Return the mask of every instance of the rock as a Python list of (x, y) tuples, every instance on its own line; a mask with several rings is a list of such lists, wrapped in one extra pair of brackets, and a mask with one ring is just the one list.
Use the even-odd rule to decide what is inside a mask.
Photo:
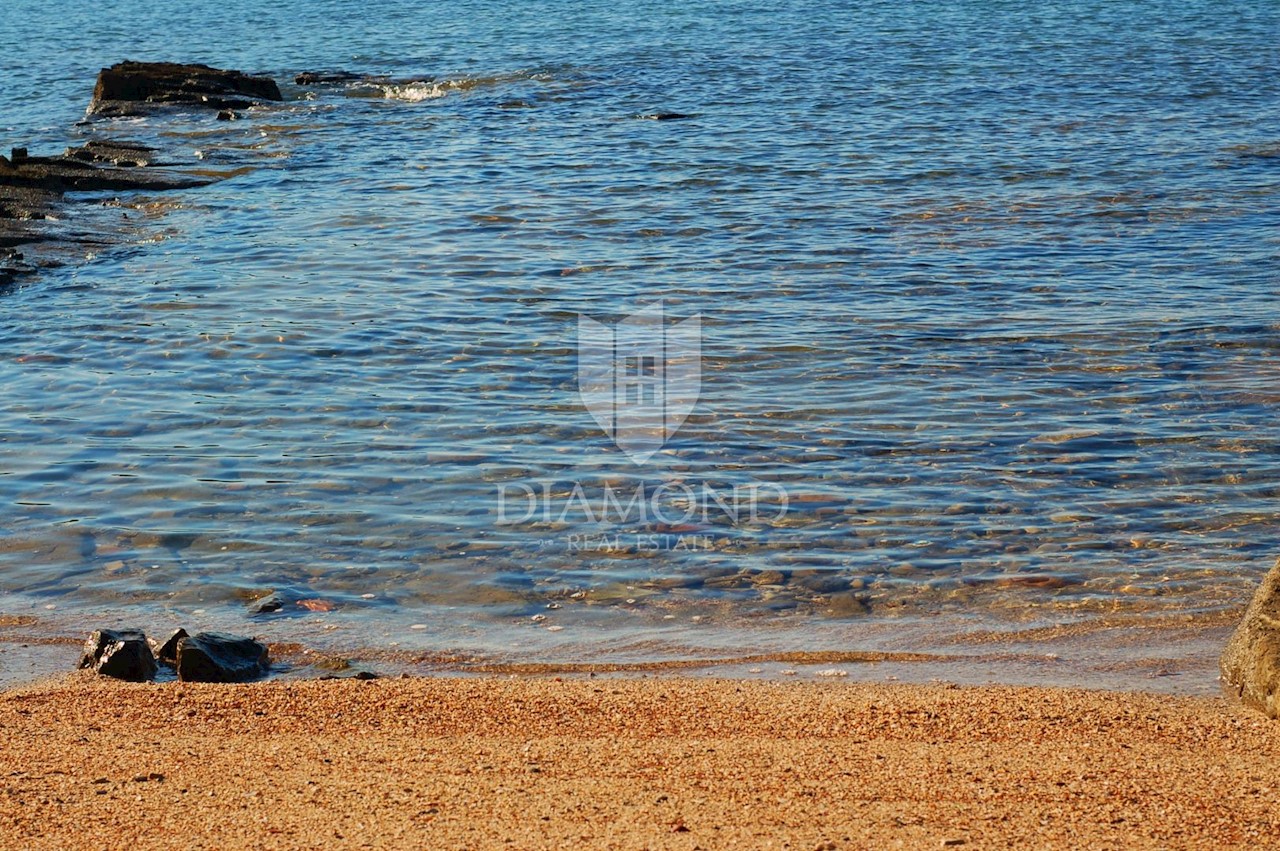
[[(0, 172), (0, 187), (35, 190), (58, 194), (70, 191), (133, 190), (159, 191), (204, 186), (214, 182), (210, 177), (175, 173), (157, 169), (137, 167), (138, 163), (133, 160), (128, 160), (128, 166), (115, 167), (86, 161), (96, 155), (96, 151), (86, 146), (58, 156), (28, 156), (22, 162)], [(130, 156), (139, 156), (138, 149), (131, 149)], [(121, 147), (115, 153), (125, 152)]]
[(63, 156), (86, 162), (106, 163), (123, 168), (135, 168), (153, 165), (156, 148), (138, 143), (123, 141), (91, 140), (78, 147), (68, 147)]
[(815, 593), (826, 594), (837, 593), (851, 588), (851, 580), (846, 576), (822, 572), (813, 572), (802, 576), (795, 577), (794, 581), (797, 585)]
[(173, 667), (176, 663), (177, 646), (179, 641), (189, 635), (185, 629), (177, 628), (163, 641), (150, 641), (156, 659), (161, 663)]
[(1244, 704), (1263, 712), (1272, 718), (1280, 718), (1280, 562), (1276, 563), (1263, 580), (1246, 610), (1242, 620), (1220, 657), (1220, 669), (1225, 686), (1240, 697)]
[(77, 160), (89, 162), (104, 162), (119, 167), (139, 167), (151, 165), (154, 161), (155, 148), (135, 143), (93, 140), (80, 147), (67, 149), (64, 156)]
[(266, 76), (251, 76), (237, 70), (225, 70), (199, 64), (125, 61), (100, 71), (89, 111), (91, 115), (120, 116), (143, 114), (150, 108), (161, 106), (195, 106), (221, 110), (243, 109), (262, 101), (281, 101), (282, 96), (275, 81)]
[(321, 680), (338, 680), (342, 679), (363, 680), (370, 680), (379, 679), (380, 675), (373, 671), (366, 669), (352, 667), (343, 670), (327, 672), (316, 679)]
[(93, 632), (86, 643), (79, 664), (79, 668), (91, 668), (101, 675), (134, 682), (150, 681), (155, 675), (157, 668), (154, 656), (143, 632), (135, 629), (108, 630), (102, 629)]
[(83, 256), (80, 244), (101, 245), (113, 241), (114, 233), (72, 232), (45, 227), (44, 221), (61, 217), (67, 202), (65, 193), (75, 191), (160, 191), (201, 186), (215, 182), (211, 177), (184, 174), (146, 167), (151, 163), (152, 150), (142, 145), (94, 141), (56, 156), (32, 156), (23, 149), (14, 149), (19, 155), (15, 160), (0, 156), (0, 251), (22, 245), (29, 246), (31, 259), (25, 261), (19, 253), (0, 253), (0, 287), (12, 283), (18, 276), (33, 273), (39, 268), (58, 265), (57, 256)]
[(353, 665), (350, 660), (339, 657), (324, 657), (312, 663), (309, 668), (321, 673), (315, 678), (320, 680), (349, 679), (364, 680), (379, 679), (380, 675), (369, 669)]
[(239, 682), (256, 678), (266, 672), (269, 662), (266, 646), (250, 638), (214, 632), (203, 632), (178, 639), (176, 653), (176, 668), (179, 681), (195, 682)]
[(270, 613), (280, 611), (284, 606), (284, 600), (279, 594), (273, 593), (253, 601), (248, 606), (248, 613), (251, 615), (257, 615)]
[(300, 86), (306, 86), (349, 83), (367, 81), (371, 79), (386, 79), (344, 71), (337, 71), (335, 72), (303, 72), (296, 75), (293, 82)]
[(216, 119), (220, 121), (228, 121), (237, 120), (239, 116), (233, 110), (222, 110), (217, 113)]

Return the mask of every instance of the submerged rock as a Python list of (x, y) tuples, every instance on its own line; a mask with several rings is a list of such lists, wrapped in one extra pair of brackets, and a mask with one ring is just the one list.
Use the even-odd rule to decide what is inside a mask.
[(203, 632), (179, 639), (176, 648), (176, 672), (179, 680), (194, 682), (239, 682), (256, 678), (266, 672), (269, 662), (266, 646), (250, 638), (214, 632)]
[(296, 75), (293, 82), (300, 86), (327, 85), (367, 81), (373, 79), (383, 80), (387, 78), (344, 71), (335, 71), (333, 72), (303, 72)]
[[(114, 235), (110, 233), (77, 233), (45, 226), (45, 222), (59, 218), (66, 205), (65, 193), (84, 191), (161, 191), (202, 186), (215, 182), (213, 178), (151, 168), (153, 149), (131, 143), (92, 141), (56, 156), (32, 156), (23, 148), (14, 148), (11, 157), (0, 156), (0, 287), (10, 283), (20, 276), (32, 273), (42, 266), (57, 265), (50, 255), (75, 250), (77, 243), (109, 243)], [(28, 246), (29, 253), (26, 259), (16, 246)]]
[(156, 149), (142, 144), (127, 142), (92, 140), (79, 147), (69, 147), (63, 156), (80, 161), (108, 163), (118, 167), (139, 167), (153, 165)]
[(345, 679), (368, 680), (381, 678), (379, 674), (366, 668), (352, 664), (350, 660), (339, 658), (320, 659), (309, 667), (320, 673), (315, 679), (324, 680)]
[[(204, 186), (214, 182), (212, 178), (143, 167), (131, 158), (118, 166), (92, 161), (100, 152), (104, 159), (116, 154), (123, 155), (126, 149), (106, 142), (95, 148), (88, 145), (57, 156), (26, 156), (19, 162), (0, 163), (0, 186), (59, 194), (70, 191), (133, 190), (160, 191)], [(130, 148), (128, 157), (142, 156), (142, 149)]]
[(247, 75), (237, 70), (225, 70), (199, 64), (125, 61), (100, 71), (89, 111), (91, 115), (124, 116), (141, 114), (156, 106), (196, 106), (219, 110), (242, 109), (261, 101), (281, 101), (282, 96), (275, 81), (268, 77)]
[(134, 682), (145, 682), (154, 678), (157, 668), (155, 658), (143, 632), (135, 629), (125, 629), (117, 630), (101, 629), (93, 632), (86, 643), (79, 664), (79, 668), (91, 668), (101, 675)]
[(284, 607), (285, 601), (278, 593), (273, 593), (255, 600), (249, 603), (247, 610), (249, 615), (258, 615), (272, 613), (280, 611)]
[(381, 679), (380, 675), (373, 671), (367, 669), (355, 668), (351, 668), (338, 671), (330, 671), (316, 678), (321, 681), (346, 679), (359, 680), (368, 680)]
[(1280, 562), (1277, 562), (1262, 582), (1220, 658), (1220, 668), (1224, 683), (1248, 706), (1260, 710), (1272, 718), (1280, 718)]

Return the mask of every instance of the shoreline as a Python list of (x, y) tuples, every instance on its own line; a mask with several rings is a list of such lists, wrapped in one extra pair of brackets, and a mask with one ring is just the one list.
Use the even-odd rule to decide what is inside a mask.
[[(605, 646), (592, 631), (557, 649), (524, 647), (506, 653), (449, 644), (406, 646), (370, 641), (355, 628), (330, 630), (320, 618), (308, 624), (288, 620), (237, 622), (182, 619), (160, 624), (163, 628), (216, 629), (252, 636), (268, 645), (272, 665), (266, 681), (313, 679), (359, 669), (385, 676), (478, 677), (498, 675), (588, 677), (600, 676), (723, 677), (746, 680), (937, 683), (1098, 689), (1116, 692), (1139, 691), (1183, 695), (1213, 696), (1219, 694), (1219, 656), (1240, 616), (1234, 612), (1206, 614), (1110, 617), (1048, 626), (960, 631), (944, 618), (924, 633), (891, 621), (842, 624), (843, 631), (803, 650), (779, 632), (771, 643), (767, 632), (737, 634), (733, 641), (704, 645), (666, 645), (653, 641)], [(59, 676), (75, 668), (86, 636), (93, 629), (138, 626), (117, 618), (39, 617), (0, 614), (0, 690)]]
[(1226, 699), (1044, 688), (976, 687), (688, 679), (415, 678), (356, 682), (267, 682), (243, 685), (125, 684), (81, 673), (0, 693), (0, 721), (9, 743), (0, 757), (8, 792), (0, 809), (0, 845), (7, 847), (125, 847), (137, 848), (458, 847), (708, 848), (713, 847), (1255, 847), (1280, 830), (1280, 784), (1275, 783), (1280, 727)]

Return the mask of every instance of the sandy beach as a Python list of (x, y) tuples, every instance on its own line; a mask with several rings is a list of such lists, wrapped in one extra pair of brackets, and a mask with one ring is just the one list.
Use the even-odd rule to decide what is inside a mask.
[(288, 848), (313, 847), (486, 848), (882, 848), (887, 847), (1258, 848), (1280, 836), (1280, 726), (1222, 699), (1060, 689), (700, 680), (681, 678), (441, 678), (217, 685), (118, 683), (82, 673), (0, 694), (4, 796), (0, 808), (0, 848)]

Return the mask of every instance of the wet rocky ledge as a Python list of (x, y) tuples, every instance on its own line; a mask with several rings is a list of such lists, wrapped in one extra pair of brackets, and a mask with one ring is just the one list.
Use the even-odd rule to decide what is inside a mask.
[[(37, 155), (20, 146), (0, 157), (0, 287), (61, 262), (59, 258), (78, 246), (112, 244), (119, 236), (108, 232), (86, 232), (52, 225), (55, 220), (75, 219), (75, 205), (86, 202), (77, 193), (109, 191), (128, 192), (164, 192), (201, 187), (218, 179), (162, 165), (163, 154), (154, 148), (124, 139), (99, 138), (57, 154)], [(142, 115), (179, 107), (210, 112), (213, 121), (238, 118), (236, 111), (256, 104), (283, 100), (277, 84), (271, 78), (195, 64), (123, 62), (100, 71), (87, 114), (89, 119)]]
[[(80, 194), (91, 192), (165, 192), (196, 188), (222, 178), (164, 162), (164, 152), (131, 140), (105, 136), (59, 153), (39, 153), (17, 145), (0, 157), (0, 290), (44, 268), (53, 268), (124, 239), (117, 229), (76, 216), (76, 206), (95, 201)], [(244, 110), (286, 100), (278, 84), (272, 77), (192, 63), (123, 61), (99, 71), (83, 124), (105, 135), (112, 131), (111, 118), (161, 115), (167, 111), (205, 113), (212, 122), (242, 119)], [(502, 78), (437, 80), (429, 76), (398, 77), (338, 70), (298, 72), (290, 82), (299, 90), (338, 89), (350, 97), (398, 97), (407, 89), (434, 85), (455, 91), (491, 84)], [(663, 121), (697, 118), (691, 114), (657, 111), (637, 113), (630, 118)]]

